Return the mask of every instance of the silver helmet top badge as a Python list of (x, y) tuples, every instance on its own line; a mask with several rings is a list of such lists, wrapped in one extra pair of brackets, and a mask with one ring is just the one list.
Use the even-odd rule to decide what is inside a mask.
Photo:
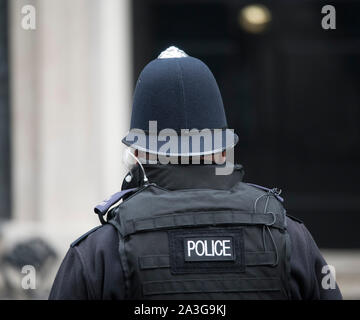
[(158, 59), (176, 58), (188, 57), (188, 55), (182, 50), (181, 50), (174, 46), (171, 46), (164, 51), (162, 51), (158, 57)]

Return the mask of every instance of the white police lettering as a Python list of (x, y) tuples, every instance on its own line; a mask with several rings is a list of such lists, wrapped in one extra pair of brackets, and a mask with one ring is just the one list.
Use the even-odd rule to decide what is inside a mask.
[(231, 253), (226, 253), (227, 248), (228, 249), (232, 249), (231, 248), (230, 246), (225, 246), (225, 243), (230, 243), (230, 240), (225, 240), (223, 241), (224, 243), (223, 247), (224, 249), (224, 256), (231, 256)]
[(216, 239), (208, 237), (202, 238), (191, 238), (185, 239), (184, 246), (185, 244), (185, 260), (188, 261), (214, 260), (233, 260), (233, 253), (232, 238), (226, 238), (222, 237)]

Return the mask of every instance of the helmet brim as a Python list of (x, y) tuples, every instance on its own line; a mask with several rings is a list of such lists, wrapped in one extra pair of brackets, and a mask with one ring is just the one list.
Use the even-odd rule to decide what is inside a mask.
[(225, 129), (208, 129), (193, 133), (193, 132), (186, 134), (176, 134), (175, 132), (172, 134), (165, 134), (151, 135), (141, 130), (130, 133), (130, 132), (121, 140), (124, 144), (140, 151), (163, 156), (197, 156), (213, 154), (232, 148), (236, 145), (239, 139), (236, 133), (231, 129), (223, 128)]

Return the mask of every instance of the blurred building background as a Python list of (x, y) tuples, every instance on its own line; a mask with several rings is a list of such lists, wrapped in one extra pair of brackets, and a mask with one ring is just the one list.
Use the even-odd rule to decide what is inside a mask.
[[(168, 46), (175, 45), (208, 64), (215, 76), (221, 89), (230, 127), (238, 133), (240, 140), (235, 152), (236, 160), (244, 165), (246, 181), (282, 188), (288, 212), (304, 221), (330, 264), (335, 265), (337, 280), (345, 298), (360, 298), (360, 241), (357, 230), (360, 225), (360, 127), (360, 26), (357, 17), (360, 12), (360, 3), (355, 0), (330, 2), (336, 9), (336, 30), (324, 30), (321, 26), (323, 1), (290, 1), (172, 0), (0, 0), (0, 264), (0, 298), (45, 298), (60, 262), (71, 242), (99, 222), (92, 211), (95, 204), (120, 189), (124, 172), (121, 139), (128, 130), (133, 85), (142, 68)], [(37, 294), (21, 288), (20, 265), (35, 258), (42, 267)], [(22, 12), (25, 5), (32, 5), (36, 11), (36, 29), (25, 30), (21, 24), (27, 12)]]

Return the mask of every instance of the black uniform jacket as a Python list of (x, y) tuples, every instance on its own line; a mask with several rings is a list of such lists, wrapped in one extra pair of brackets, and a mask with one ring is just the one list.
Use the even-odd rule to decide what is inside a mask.
[[(124, 299), (124, 278), (118, 248), (118, 233), (112, 225), (106, 224), (100, 227), (95, 228), (74, 242), (67, 253), (59, 269), (50, 294), (49, 299)], [(327, 265), (309, 231), (301, 221), (295, 218), (287, 217), (288, 230), (291, 241), (291, 277), (290, 281), (292, 299), (343, 299), (337, 284), (334, 289), (322, 285), (325, 275), (323, 267)], [(232, 175), (215, 175), (215, 169), (213, 165), (147, 165), (145, 169), (150, 182), (171, 190), (193, 188), (205, 188), (224, 189), (229, 188), (243, 177), (244, 172), (241, 166), (237, 166)], [(123, 182), (123, 190), (141, 185), (141, 176), (138, 167), (133, 172), (133, 180), (129, 183)]]

